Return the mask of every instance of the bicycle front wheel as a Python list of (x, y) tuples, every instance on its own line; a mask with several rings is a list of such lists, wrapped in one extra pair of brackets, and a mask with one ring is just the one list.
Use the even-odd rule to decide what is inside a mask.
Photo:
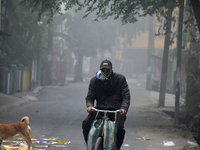
[(103, 138), (102, 137), (98, 137), (96, 141), (94, 150), (103, 150), (103, 144), (102, 141), (103, 143)]

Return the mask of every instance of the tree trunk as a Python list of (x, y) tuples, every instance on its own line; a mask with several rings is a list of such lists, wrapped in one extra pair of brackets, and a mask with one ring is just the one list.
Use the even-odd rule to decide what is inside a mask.
[[(196, 53), (193, 53), (189, 52), (187, 56), (187, 71), (186, 69), (187, 73), (187, 81), (186, 98), (186, 107), (189, 108), (194, 108), (195, 105), (199, 106), (198, 105), (198, 102), (197, 103), (194, 98), (191, 98), (195, 96), (196, 92), (194, 91), (199, 90), (194, 88), (195, 87), (194, 85), (194, 81), (193, 76), (196, 80), (197, 78), (198, 66), (199, 62), (199, 58), (198, 58)], [(196, 100), (197, 100), (198, 101), (198, 97)], [(195, 102), (194, 104), (194, 100)]]
[(53, 30), (53, 22), (51, 22), (48, 27), (48, 52), (47, 61), (47, 65), (46, 80), (46, 84), (48, 85), (52, 83), (51, 69), (52, 65), (52, 56), (53, 42), (53, 32), (52, 34)]
[(151, 90), (151, 56), (154, 49), (154, 41), (155, 37), (154, 30), (154, 26), (153, 24), (154, 18), (155, 17), (151, 16), (149, 18), (149, 30), (148, 45), (148, 51), (147, 66), (147, 70), (146, 85), (146, 90)]
[(80, 52), (79, 51), (78, 57), (77, 64), (76, 62), (75, 69), (75, 75), (74, 82), (82, 82), (83, 81), (82, 74), (82, 70), (83, 58), (83, 54)]
[(166, 25), (166, 31), (165, 38), (164, 49), (162, 63), (161, 80), (160, 85), (159, 102), (158, 107), (164, 107), (165, 105), (165, 99), (166, 85), (167, 77), (168, 63), (169, 47), (171, 44), (170, 38), (171, 32), (171, 21), (173, 9), (174, 4), (173, 0), (169, 0), (168, 3), (168, 11)]

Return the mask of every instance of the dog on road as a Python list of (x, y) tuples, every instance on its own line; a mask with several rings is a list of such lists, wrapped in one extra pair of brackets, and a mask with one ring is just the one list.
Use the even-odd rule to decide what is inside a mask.
[(21, 134), (27, 143), (28, 145), (28, 150), (30, 150), (30, 147), (31, 145), (34, 150), (34, 145), (31, 140), (31, 129), (29, 125), (29, 118), (28, 116), (24, 116), (21, 120), (20, 122), (11, 124), (4, 124), (0, 123), (0, 150), (5, 150), (4, 146), (3, 145), (3, 140), (5, 140), (11, 138), (17, 134)]

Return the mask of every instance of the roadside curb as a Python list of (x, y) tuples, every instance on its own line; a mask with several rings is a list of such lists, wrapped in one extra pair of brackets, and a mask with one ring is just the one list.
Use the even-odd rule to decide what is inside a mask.
[(36, 97), (39, 92), (43, 87), (41, 86), (37, 86), (33, 91), (27, 92), (17, 93), (14, 95), (9, 95), (1, 93), (0, 94), (0, 100), (1, 98), (0, 105), (0, 112), (5, 112), (10, 110), (15, 107), (19, 107), (20, 105), (25, 104), (29, 102), (36, 101), (38, 101), (38, 98)]

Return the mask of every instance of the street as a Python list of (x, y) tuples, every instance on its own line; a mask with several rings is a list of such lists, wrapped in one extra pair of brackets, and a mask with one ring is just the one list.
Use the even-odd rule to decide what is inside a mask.
[[(10, 123), (19, 122), (23, 116), (29, 116), (30, 120), (30, 124), (32, 131), (32, 138), (35, 139), (34, 143), (37, 149), (56, 149), (81, 150), (85, 150), (86, 148), (82, 134), (82, 129), (81, 127), (82, 121), (87, 115), (85, 103), (85, 98), (87, 91), (89, 81), (85, 82), (77, 83), (71, 83), (65, 86), (48, 86), (43, 88), (38, 96), (38, 101), (28, 103), (16, 108), (14, 108), (7, 112), (1, 113), (1, 122), (8, 124)], [(149, 108), (145, 106), (153, 107), (153, 104), (150, 98), (151, 94), (147, 90), (144, 94), (145, 84), (143, 81), (127, 79), (131, 93), (131, 105), (127, 116), (127, 120), (125, 124), (126, 134), (124, 142), (121, 150), (139, 150), (143, 149), (148, 150), (159, 150), (161, 146), (163, 150), (168, 149), (168, 147), (163, 147), (163, 140), (169, 140), (165, 137), (172, 134), (178, 131), (174, 130), (172, 131), (173, 133), (165, 133), (165, 129), (169, 128), (173, 121), (162, 114), (155, 112), (156, 113), (149, 112)], [(178, 147), (170, 147), (170, 149), (179, 149), (187, 143), (186, 142), (179, 145), (182, 145)], [(158, 122), (157, 127), (151, 125), (152, 123), (152, 118)], [(179, 141), (179, 135), (173, 137), (173, 135), (169, 138), (171, 139)], [(165, 127), (157, 130), (160, 126), (162, 127), (161, 123), (165, 123)], [(148, 140), (143, 140), (144, 135)], [(162, 135), (157, 136), (157, 132)], [(152, 117), (147, 117), (148, 115), (152, 115)], [(55, 142), (60, 142), (60, 144)], [(153, 118), (155, 114), (155, 118)]]
[[(82, 128), (82, 122), (87, 116), (90, 108), (86, 108), (86, 99), (89, 83), (91, 88), (88, 97), (95, 95), (98, 101), (98, 108), (113, 109), (121, 109), (121, 114), (127, 117), (124, 126), (126, 132), (125, 136), (118, 132), (118, 136), (123, 136), (124, 140), (120, 150), (200, 150), (200, 76), (199, 72), (200, 64), (199, 48), (200, 18), (200, 0), (115, 0), (0, 0), (0, 35), (1, 39), (0, 50), (0, 141), (0, 150), (15, 150), (30, 149), (30, 142), (34, 150), (86, 150), (87, 146), (84, 140)], [(129, 97), (127, 85), (123, 77), (117, 73), (125, 76), (130, 90), (131, 102), (128, 110), (129, 100), (124, 100), (121, 104), (121, 98)], [(94, 75), (100, 82), (93, 81), (90, 85), (90, 80)], [(118, 131), (122, 129), (120, 123), (124, 123), (124, 119), (118, 123)], [(89, 118), (85, 129), (89, 130), (88, 125), (93, 120)], [(87, 98), (87, 106), (93, 105)], [(31, 128), (31, 143), (28, 122)], [(29, 142), (28, 147), (22, 136)], [(97, 92), (93, 93), (93, 86)], [(106, 86), (112, 82), (112, 86)]]
[(39, 101), (30, 103), (20, 107), (14, 109), (4, 114), (2, 114), (1, 121), (8, 124), (9, 123), (19, 122), (22, 117), (26, 115), (30, 117), (30, 124), (32, 131), (32, 138), (36, 138), (36, 139), (40, 140), (44, 138), (46, 139), (51, 138), (59, 138), (59, 141), (63, 141), (70, 142), (72, 143), (68, 145), (74, 147), (71, 149), (84, 149), (85, 146), (83, 141), (81, 129), (81, 122), (86, 114), (85, 109), (84, 96), (87, 90), (85, 84), (79, 86), (73, 85), (63, 88), (67, 90), (65, 90), (58, 88), (47, 87), (43, 89), (38, 97)]

